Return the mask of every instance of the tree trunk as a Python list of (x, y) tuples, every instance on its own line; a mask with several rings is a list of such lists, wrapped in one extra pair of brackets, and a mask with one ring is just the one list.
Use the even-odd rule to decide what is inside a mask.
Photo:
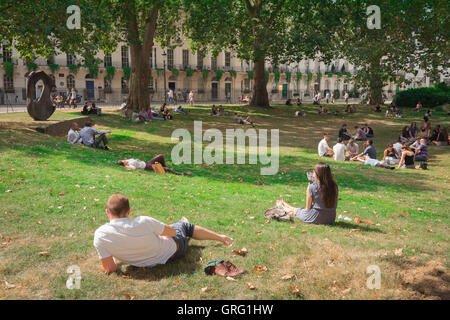
[(150, 94), (149, 85), (150, 79), (149, 54), (145, 53), (142, 47), (133, 45), (131, 47), (131, 72), (129, 86), (129, 94), (127, 102), (127, 110), (133, 112), (138, 112), (143, 109), (147, 110), (150, 105)]
[(380, 76), (375, 75), (371, 78), (370, 82), (369, 95), (369, 103), (370, 105), (374, 105), (383, 104), (384, 100), (383, 98), (383, 94), (382, 90), (384, 85), (382, 80)]
[(263, 57), (254, 63), (254, 69), (253, 67), (254, 75), (254, 81), (253, 96), (251, 101), (250, 106), (255, 107), (268, 108), (270, 107), (268, 94), (266, 81), (265, 74), (265, 58)]

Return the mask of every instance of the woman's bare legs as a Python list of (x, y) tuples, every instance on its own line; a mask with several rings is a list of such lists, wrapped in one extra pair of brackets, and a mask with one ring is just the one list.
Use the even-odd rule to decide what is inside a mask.
[(281, 200), (277, 200), (276, 204), (282, 207), (287, 211), (290, 216), (294, 216), (295, 213), (299, 208), (294, 207), (286, 203), (287, 202), (283, 199)]

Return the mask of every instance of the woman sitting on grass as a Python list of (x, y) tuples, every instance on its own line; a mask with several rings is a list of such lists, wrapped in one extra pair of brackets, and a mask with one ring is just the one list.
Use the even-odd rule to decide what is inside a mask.
[(437, 135), (435, 140), (432, 141), (433, 144), (439, 146), (448, 146), (448, 133), (445, 127), (440, 127)]
[(387, 147), (384, 152), (383, 161), (387, 164), (395, 164), (399, 163), (399, 160), (400, 156), (395, 148), (393, 148), (393, 144), (389, 143), (387, 146)]
[(402, 143), (406, 143), (415, 141), (415, 139), (412, 134), (410, 130), (410, 127), (406, 126), (404, 126), (401, 133), (400, 138), (400, 139)]
[(163, 155), (159, 154), (147, 162), (142, 161), (138, 159), (133, 159), (119, 160), (116, 164), (124, 166), (126, 170), (132, 170), (141, 169), (146, 170), (153, 171), (153, 169), (152, 165), (156, 163), (160, 163), (164, 170), (167, 172), (177, 175), (190, 175), (190, 172), (186, 173), (186, 174), (179, 172), (177, 172), (167, 167), (165, 163), (165, 159)]
[(332, 224), (335, 222), (338, 197), (338, 187), (332, 174), (329, 165), (325, 163), (319, 162), (313, 169), (312, 176), (307, 178), (311, 179), (306, 192), (306, 208), (296, 208), (288, 204), (283, 200), (278, 200), (277, 205), (281, 206), (293, 217), (298, 218), (307, 223), (322, 224)]
[(401, 148), (401, 157), (400, 161), (398, 165), (398, 169), (404, 168), (415, 169), (414, 160), (414, 152), (409, 149), (406, 145), (403, 145)]

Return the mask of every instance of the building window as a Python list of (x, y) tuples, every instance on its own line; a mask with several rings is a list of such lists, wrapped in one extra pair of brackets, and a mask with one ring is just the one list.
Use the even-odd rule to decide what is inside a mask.
[(217, 57), (211, 57), (211, 70), (217, 70)]
[(183, 68), (185, 69), (185, 68), (189, 67), (189, 50), (183, 50), (182, 60), (183, 64)]
[(129, 67), (129, 60), (128, 47), (124, 46), (122, 46), (121, 49), (122, 67)]
[(75, 77), (72, 75), (68, 75), (67, 78), (66, 82), (67, 84), (67, 88), (71, 89), (74, 88), (75, 88)]
[(3, 56), (3, 62), (12, 62), (12, 50), (10, 49), (8, 44), (3, 44), (2, 52)]
[(199, 70), (203, 69), (203, 61), (204, 57), (202, 52), (198, 51), (200, 52), (197, 52), (197, 69)]
[(225, 55), (225, 67), (231, 67), (231, 54), (230, 52), (226, 52)]
[(128, 87), (128, 80), (127, 82), (126, 78), (122, 77), (121, 80), (121, 88), (123, 89), (127, 89)]
[(76, 64), (75, 57), (69, 54), (67, 54), (67, 65), (74, 65)]
[(168, 68), (169, 70), (174, 68), (174, 53), (173, 49), (168, 49), (167, 53), (167, 57), (168, 61), (167, 60), (168, 65)]
[(10, 77), (6, 75), (4, 75), (4, 86), (5, 92), (9, 92), (14, 91), (14, 87), (13, 78)]
[(111, 54), (107, 53), (106, 55), (105, 53), (104, 62), (104, 67), (111, 66), (112, 66), (112, 58)]

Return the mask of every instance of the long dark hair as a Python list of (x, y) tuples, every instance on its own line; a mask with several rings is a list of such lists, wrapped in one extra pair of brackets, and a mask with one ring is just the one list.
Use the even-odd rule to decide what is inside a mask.
[(337, 204), (338, 190), (336, 182), (331, 172), (331, 170), (328, 164), (322, 162), (318, 162), (313, 169), (316, 174), (319, 180), (322, 198), (327, 208), (334, 208)]

